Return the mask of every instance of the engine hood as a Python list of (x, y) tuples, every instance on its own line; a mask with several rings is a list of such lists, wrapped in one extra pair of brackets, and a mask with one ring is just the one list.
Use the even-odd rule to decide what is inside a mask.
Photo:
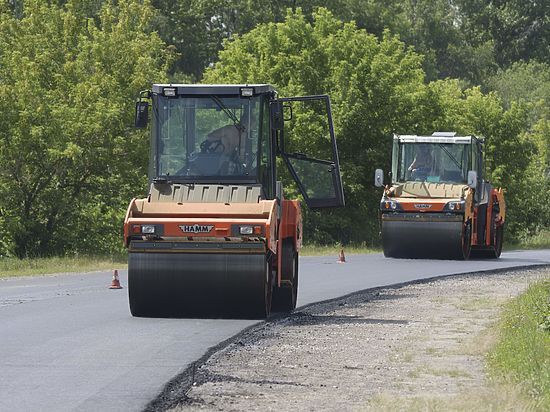
[(465, 184), (442, 183), (422, 182), (406, 182), (392, 185), (387, 191), (387, 195), (391, 197), (412, 198), (430, 198), (455, 199), (464, 198), (469, 187)]

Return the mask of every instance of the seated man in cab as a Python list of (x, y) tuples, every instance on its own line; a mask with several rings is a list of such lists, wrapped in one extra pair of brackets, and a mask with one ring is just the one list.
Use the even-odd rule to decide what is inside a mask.
[(408, 168), (408, 170), (410, 173), (410, 177), (414, 180), (420, 179), (421, 180), (426, 178), (432, 168), (433, 164), (433, 159), (429, 144), (419, 144), (415, 146), (416, 153), (415, 158)]

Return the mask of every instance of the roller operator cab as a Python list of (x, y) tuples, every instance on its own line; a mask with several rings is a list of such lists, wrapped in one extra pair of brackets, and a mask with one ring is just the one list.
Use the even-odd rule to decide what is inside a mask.
[(325, 95), (288, 98), (280, 98), (270, 85), (174, 85), (154, 84), (151, 91), (142, 92), (136, 106), (136, 127), (146, 127), (150, 116), (151, 140), (148, 198), (131, 200), (125, 219), (125, 243), (129, 251), (128, 266), (129, 300), (131, 313), (135, 316), (185, 317), (264, 318), (274, 311), (292, 311), (296, 305), (298, 281), (298, 256), (302, 241), (302, 220), (299, 200), (285, 200), (281, 182), (277, 180), (276, 155), (280, 156), (294, 179), (307, 205), (312, 208), (337, 207), (344, 204), (336, 143), (332, 122), (329, 97)]
[[(417, 258), (421, 257), (467, 259), (471, 256), (499, 258), (502, 249), (505, 208), (503, 190), (495, 188), (483, 178), (483, 140), (473, 136), (458, 136), (451, 132), (437, 132), (430, 136), (394, 135), (393, 140), (391, 184), (385, 186), (380, 206), (381, 231), (384, 254), (388, 257), (402, 257)], [(378, 169), (375, 174), (375, 186), (384, 186), (382, 170)]]

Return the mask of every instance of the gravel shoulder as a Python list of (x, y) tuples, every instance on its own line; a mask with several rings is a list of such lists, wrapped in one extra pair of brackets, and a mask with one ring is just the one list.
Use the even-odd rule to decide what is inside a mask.
[(217, 348), (171, 383), (163, 395), (149, 406), (150, 410), (201, 411), (224, 411), (345, 410), (515, 410), (522, 397), (517, 388), (496, 387), (485, 374), (484, 355), (496, 339), (492, 327), (498, 318), (503, 303), (518, 295), (534, 282), (550, 276), (548, 267), (487, 274), (460, 275), (400, 286), (375, 289), (303, 308), (286, 318), (273, 319), (255, 326)]

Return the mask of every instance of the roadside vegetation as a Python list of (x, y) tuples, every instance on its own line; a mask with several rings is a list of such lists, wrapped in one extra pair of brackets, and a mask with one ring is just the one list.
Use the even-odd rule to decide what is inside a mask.
[[(127, 267), (127, 256), (124, 250), (114, 255), (90, 255), (62, 256), (43, 258), (27, 258), (21, 259), (14, 257), (0, 257), (0, 278), (76, 272), (91, 272), (99, 270), (121, 269)], [(337, 260), (342, 250), (345, 256), (357, 254), (379, 253), (383, 250), (377, 245), (357, 244), (319, 244), (310, 243), (302, 245), (300, 256), (333, 256)], [(550, 248), (550, 235), (546, 232), (542, 232), (532, 238), (504, 244), (506, 250)]]
[(340, 244), (327, 245), (313, 244), (304, 244), (300, 252), (300, 256), (322, 256), (331, 255), (338, 256), (341, 251), (344, 251), (344, 255), (351, 254), (359, 254), (374, 253), (381, 252), (381, 248), (374, 246), (368, 246), (365, 244), (353, 244), (344, 246)]
[(545, 280), (533, 285), (523, 294), (506, 305), (503, 315), (497, 330), (497, 343), (488, 356), (488, 363), (490, 367), (490, 373), (496, 381), (515, 385), (538, 406), (534, 410), (550, 410), (550, 280)]
[(509, 242), (505, 242), (504, 246), (506, 250), (523, 249), (545, 249), (550, 248), (550, 230), (545, 229), (529, 236), (523, 236), (519, 239), (515, 239)]
[[(9, 277), (28, 276), (37, 276), (50, 274), (91, 272), (104, 270), (121, 269), (126, 268), (127, 264), (127, 255), (122, 251), (121, 253), (113, 256), (73, 256), (38, 258), (29, 258), (21, 259), (13, 257), (4, 257), (0, 258), (0, 279)], [(337, 259), (341, 250), (344, 250), (345, 255), (352, 254), (380, 252), (380, 249), (375, 248), (364, 245), (356, 245), (343, 247), (340, 245), (319, 245), (309, 244), (302, 247), (300, 254), (303, 256), (333, 256)]]
[(19, 259), (17, 258), (4, 258), (0, 259), (0, 279), (9, 277), (28, 276), (76, 272), (90, 272), (125, 268), (127, 264), (126, 256), (109, 257), (87, 256), (61, 257)]

